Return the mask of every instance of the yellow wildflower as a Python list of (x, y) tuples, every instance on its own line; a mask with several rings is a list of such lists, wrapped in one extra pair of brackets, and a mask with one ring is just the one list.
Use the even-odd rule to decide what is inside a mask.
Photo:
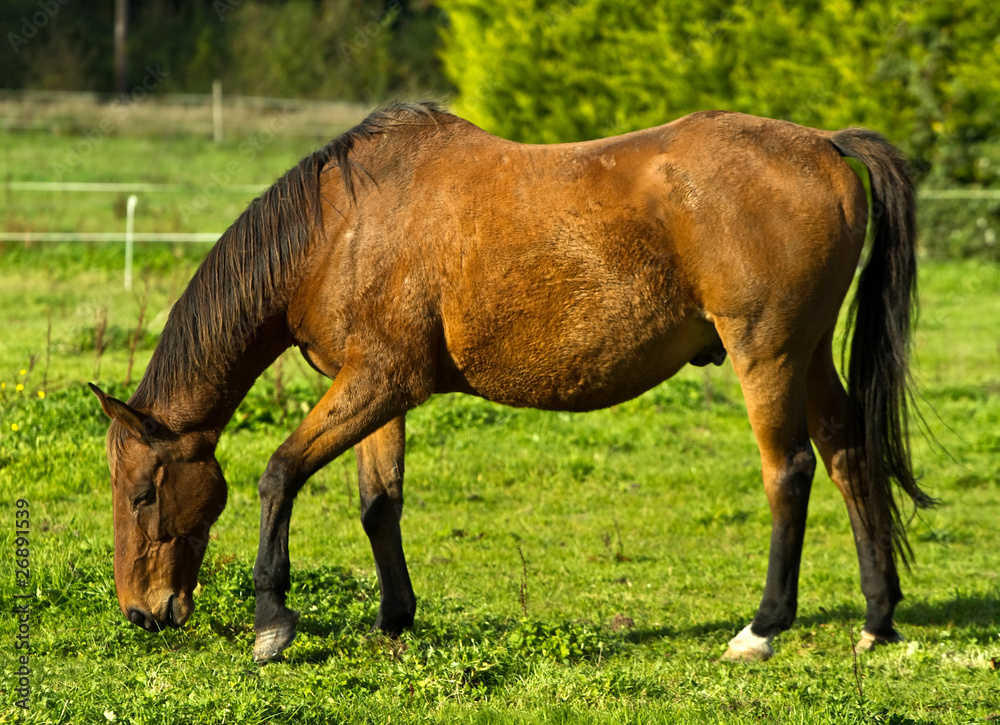
[(20, 375), (23, 376), (24, 376), (27, 374), (27, 370), (25, 369), (21, 369), (20, 371)]
[(11, 423), (11, 430), (15, 432), (19, 431), (19, 427), (17, 423), (13, 423), (12, 425)]
[(24, 388), (23, 384), (19, 383), (16, 386), (16, 391), (19, 392), (23, 391), (25, 389)]
[(2, 383), (0, 383), (0, 389), (6, 389), (6, 383), (4, 382)]
[(37, 394), (40, 399), (44, 399), (46, 395), (45, 391), (41, 390), (40, 389), (37, 393)]

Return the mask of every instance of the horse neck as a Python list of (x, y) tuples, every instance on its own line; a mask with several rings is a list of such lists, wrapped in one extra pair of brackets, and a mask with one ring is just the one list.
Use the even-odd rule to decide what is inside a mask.
[(252, 203), (215, 245), (172, 311), (147, 371), (133, 398), (150, 403), (146, 409), (163, 416), (163, 421), (174, 430), (207, 430), (217, 435), (225, 426), (255, 380), (292, 341), (286, 318), (289, 294), (298, 284), (323, 222), (323, 205), (337, 202), (336, 197), (320, 191), (322, 170), (341, 155), (343, 164), (352, 144), (337, 140), (301, 161)]
[(201, 366), (191, 363), (172, 377), (168, 385), (159, 385), (158, 389), (144, 391), (144, 382), (156, 379), (149, 372), (157, 361), (155, 353), (145, 377), (133, 397), (135, 407), (149, 411), (154, 418), (161, 421), (171, 430), (178, 433), (196, 431), (205, 433), (215, 442), (257, 379), (291, 343), (291, 336), (283, 320), (276, 316), (261, 324), (242, 350), (229, 352), (223, 365)]
[[(246, 232), (242, 217), (226, 234), (207, 257), (172, 310), (147, 369), (133, 397), (133, 407), (146, 411), (177, 433), (200, 430), (215, 440), (261, 373), (292, 343), (286, 319), (288, 291), (299, 274), (301, 250), (279, 252), (263, 245)], [(280, 236), (280, 230), (268, 237)]]

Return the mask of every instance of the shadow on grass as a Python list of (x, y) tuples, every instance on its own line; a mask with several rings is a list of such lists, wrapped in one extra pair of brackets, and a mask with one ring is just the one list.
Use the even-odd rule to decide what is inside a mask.
[[(447, 611), (447, 605), (426, 601), (414, 627), (399, 641), (370, 630), (377, 615), (379, 595), (375, 578), (358, 579), (350, 570), (332, 567), (296, 571), (288, 605), (302, 612), (297, 631), (312, 638), (311, 646), (300, 649), (299, 659), (317, 663), (355, 653), (380, 653), (391, 658), (399, 656), (411, 646), (462, 650), (500, 647), (508, 652), (560, 661), (611, 657), (624, 645), (640, 645), (670, 639), (706, 639), (727, 641), (747, 624), (751, 615), (699, 622), (685, 627), (662, 626), (633, 628), (632, 623), (617, 631), (610, 623), (573, 621), (547, 622), (530, 619), (466, 617), (459, 611)], [(967, 636), (982, 643), (994, 641), (996, 626), (1000, 618), (1000, 592), (974, 592), (939, 601), (906, 600), (896, 614), (900, 627), (948, 625), (963, 628)], [(232, 639), (249, 633), (253, 615), (252, 579), (246, 568), (224, 565), (210, 568), (211, 582), (206, 588), (206, 610), (212, 612), (212, 630)], [(862, 601), (857, 606), (843, 605), (828, 609), (818, 608), (800, 615), (794, 628), (810, 628), (824, 624), (852, 624), (859, 633), (865, 619)]]
[(997, 624), (1000, 624), (1000, 592), (982, 594), (960, 595), (948, 600), (928, 602), (924, 601), (906, 601), (900, 608), (897, 615), (897, 621), (904, 624), (940, 626), (945, 625), (976, 629), (981, 628), (983, 632), (979, 636), (985, 641), (995, 641)]
[[(1000, 592), (980, 594), (960, 595), (948, 600), (936, 601), (905, 600), (896, 611), (896, 624), (902, 626), (936, 626), (949, 625), (970, 630), (967, 635), (983, 644), (995, 641), (997, 627), (1000, 623)], [(725, 619), (703, 622), (676, 630), (669, 627), (661, 627), (633, 630), (624, 637), (625, 641), (640, 644), (656, 639), (670, 637), (732, 637), (752, 620), (752, 613), (745, 619)], [(864, 622), (864, 608), (860, 606), (836, 606), (829, 609), (821, 608), (799, 616), (793, 625), (797, 628), (810, 628), (824, 624), (856, 624), (859, 631)]]
[(662, 626), (657, 627), (632, 629), (622, 634), (622, 641), (638, 645), (660, 640), (674, 638), (680, 635), (680, 632), (670, 627)]

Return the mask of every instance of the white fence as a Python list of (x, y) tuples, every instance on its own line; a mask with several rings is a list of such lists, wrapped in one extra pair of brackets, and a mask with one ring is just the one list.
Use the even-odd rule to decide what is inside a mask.
[[(23, 182), (10, 181), (1, 183), (3, 189), (13, 191), (87, 192), (134, 193), (180, 192), (193, 190), (192, 185), (161, 183), (145, 183), (141, 182), (131, 183), (73, 182)], [(254, 193), (262, 191), (267, 186), (227, 184), (223, 190), (228, 192), (247, 193)]]
[[(171, 243), (214, 242), (221, 236), (221, 232), (186, 233), (180, 232), (158, 233), (134, 233), (134, 223), (138, 200), (137, 193), (165, 193), (191, 190), (191, 186), (180, 184), (144, 183), (46, 182), (21, 182), (9, 181), (2, 185), (7, 191), (93, 193), (128, 193), (125, 230), (121, 232), (0, 232), (0, 242), (42, 243), (47, 242), (69, 243), (80, 242), (99, 243), (116, 242), (125, 242), (124, 286), (127, 291), (132, 288), (134, 248), (134, 242), (166, 242)], [(220, 187), (220, 191), (243, 194), (261, 192), (265, 187), (257, 185), (244, 185), (234, 184)]]

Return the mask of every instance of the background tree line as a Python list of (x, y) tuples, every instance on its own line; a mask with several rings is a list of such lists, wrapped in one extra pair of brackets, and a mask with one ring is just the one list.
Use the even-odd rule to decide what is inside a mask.
[[(286, 0), (129, 0), (128, 5), (128, 51), (131, 83), (141, 80), (146, 65), (159, 65), (170, 74), (170, 92), (208, 92), (214, 79), (222, 79), (225, 91), (239, 94), (378, 102), (390, 96), (447, 88), (436, 54), (444, 14), (429, 0)], [(0, 55), (0, 87), (113, 91), (114, 0), (5, 0), (0, 7), (0, 28), (5, 38)]]
[[(451, 107), (488, 130), (515, 140), (542, 142), (581, 140), (655, 125), (696, 110), (721, 107), (826, 128), (863, 124), (881, 131), (908, 152), (923, 185), (936, 188), (998, 188), (1000, 176), (1000, 4), (986, 0), (794, 0), (554, 0), (378, 0), (130, 0), (129, 54), (133, 76), (158, 63), (170, 73), (170, 91), (206, 92), (215, 77), (232, 93), (377, 102), (388, 98), (452, 94)], [(7, 87), (110, 90), (113, 72), (113, 2), (108, 0), (5, 0), (0, 11), (0, 27), (8, 40), (0, 58), (0, 83)], [(967, 252), (995, 250), (1000, 224), (1000, 203), (985, 200), (960, 206), (924, 204), (924, 225), (941, 225), (937, 243)]]

